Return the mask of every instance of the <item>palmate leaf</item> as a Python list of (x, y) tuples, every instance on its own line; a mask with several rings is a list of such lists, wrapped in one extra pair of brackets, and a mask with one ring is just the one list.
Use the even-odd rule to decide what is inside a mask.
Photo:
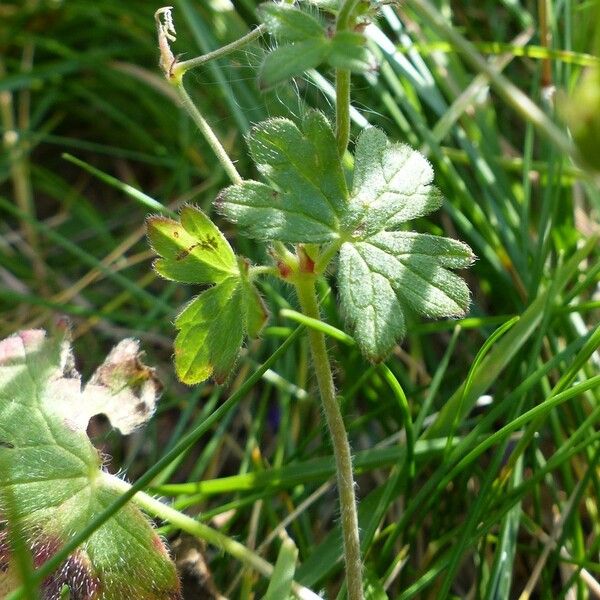
[(216, 200), (217, 209), (231, 221), (238, 224), (245, 234), (256, 239), (311, 243), (331, 241), (339, 238), (342, 218), (346, 209), (348, 193), (342, 168), (337, 152), (335, 138), (327, 119), (320, 112), (310, 111), (304, 119), (301, 130), (289, 119), (271, 119), (260, 123), (251, 130), (247, 140), (251, 155), (269, 186), (252, 180), (224, 189)]
[(470, 265), (475, 257), (467, 245), (451, 239), (396, 230), (405, 222), (430, 213), (441, 205), (441, 194), (432, 186), (433, 170), (427, 160), (418, 152), (405, 145), (389, 143), (385, 135), (379, 129), (371, 128), (364, 131), (357, 141), (353, 188), (344, 223), (349, 238), (341, 245), (338, 272), (341, 307), (347, 322), (365, 356), (373, 361), (383, 360), (405, 333), (405, 308), (430, 318), (463, 316), (470, 301), (468, 288), (462, 279), (450, 272), (448, 268), (464, 268)]
[(390, 144), (383, 132), (372, 127), (362, 132), (356, 144), (352, 192), (348, 195), (331, 128), (322, 115), (312, 112), (304, 120), (301, 132), (291, 121), (280, 119), (269, 120), (258, 125), (248, 138), (251, 153), (267, 183), (249, 181), (225, 189), (218, 200), (219, 210), (229, 219), (238, 225), (242, 233), (261, 240), (276, 240), (293, 243), (334, 243), (340, 246), (338, 277), (341, 307), (348, 323), (364, 355), (374, 361), (382, 360), (405, 333), (405, 313), (406, 309), (431, 318), (462, 316), (469, 305), (469, 292), (464, 282), (448, 269), (468, 267), (475, 259), (469, 247), (457, 241), (428, 235), (398, 231), (406, 222), (425, 215), (439, 208), (442, 202), (441, 195), (433, 185), (433, 170), (424, 156), (404, 144)]
[[(70, 345), (64, 332), (49, 340), (42, 330), (27, 330), (0, 341), (0, 515), (9, 527), (0, 531), (0, 587), (3, 597), (21, 583), (19, 569), (9, 541), (21, 535), (36, 567), (57, 553), (66, 542), (119, 497), (121, 492), (111, 487), (109, 478), (102, 471), (102, 457), (87, 438), (86, 429), (91, 416), (103, 413), (125, 434), (146, 421), (153, 412), (158, 389), (152, 370), (140, 363), (137, 342), (124, 340), (113, 350), (89, 382), (83, 387), (76, 371)], [(145, 600), (175, 599), (180, 597), (177, 574), (164, 545), (147, 520), (135, 506), (127, 504), (89, 537), (42, 585), (42, 598), (49, 600), (58, 600), (64, 585), (69, 589), (70, 597), (88, 600), (120, 600), (127, 597)]]
[(192, 384), (201, 382), (212, 376), (219, 383), (225, 381), (234, 367), (245, 335), (257, 336), (267, 319), (267, 311), (256, 289), (248, 278), (248, 263), (235, 255), (230, 245), (218, 229), (203, 212), (192, 206), (186, 206), (181, 209), (180, 222), (164, 217), (150, 217), (147, 223), (148, 239), (160, 258), (155, 261), (155, 270), (165, 278), (188, 283), (215, 284), (191, 301), (177, 317), (175, 324), (179, 332), (175, 341), (175, 366), (178, 377), (185, 383)]
[(469, 303), (469, 290), (461, 278), (447, 270), (447, 268), (465, 268), (473, 262), (473, 254), (469, 247), (462, 243), (451, 239), (409, 232), (383, 232), (342, 244), (339, 257), (338, 278), (341, 306), (346, 319), (364, 355), (372, 361), (383, 360), (405, 333), (405, 307), (430, 318), (463, 316)]

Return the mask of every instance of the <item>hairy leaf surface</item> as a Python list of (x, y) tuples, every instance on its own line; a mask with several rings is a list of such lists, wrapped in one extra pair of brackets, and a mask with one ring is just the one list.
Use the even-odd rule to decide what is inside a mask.
[(366, 45), (366, 38), (362, 34), (351, 31), (343, 31), (338, 33), (332, 38), (328, 56), (328, 62), (331, 67), (338, 69), (346, 69), (356, 73), (372, 71), (377, 67), (373, 56), (368, 49)]
[(265, 56), (259, 72), (259, 84), (261, 88), (270, 88), (290, 78), (301, 75), (308, 70), (325, 63), (334, 68), (347, 69), (356, 72), (365, 72), (373, 69), (375, 65), (373, 56), (366, 47), (366, 39), (361, 33), (348, 31), (334, 32), (332, 26), (328, 32), (324, 23), (310, 13), (288, 4), (267, 2), (260, 5), (257, 10), (259, 17), (267, 27), (270, 33), (278, 39), (280, 45)]
[(283, 81), (291, 78), (310, 69), (315, 68), (324, 61), (329, 52), (329, 46), (326, 39), (318, 39), (299, 42), (280, 46), (267, 54), (262, 62), (259, 72), (259, 84), (262, 89), (268, 89)]
[(369, 128), (360, 135), (356, 145), (355, 163), (352, 194), (344, 227), (348, 230), (367, 234), (385, 229), (394, 230), (407, 221), (420, 217), (438, 209), (442, 203), (441, 194), (432, 186), (433, 178), (433, 169), (423, 155), (404, 144), (390, 144), (382, 131), (376, 128)]
[(385, 357), (405, 334), (405, 308), (428, 317), (463, 316), (469, 302), (469, 291), (463, 280), (447, 269), (467, 267), (472, 263), (473, 256), (469, 246), (451, 239), (409, 232), (382, 232), (342, 245), (339, 258), (338, 277), (341, 305), (347, 321), (364, 353), (370, 360), (377, 361)]
[(289, 4), (277, 4), (270, 2), (259, 5), (257, 9), (258, 16), (267, 27), (270, 33), (291, 42), (307, 40), (313, 38), (321, 38), (324, 34), (324, 26), (317, 18)]
[(398, 230), (407, 222), (438, 209), (442, 202), (441, 195), (433, 185), (433, 170), (424, 156), (406, 145), (389, 143), (384, 133), (376, 128), (365, 129), (356, 143), (352, 191), (348, 194), (331, 126), (321, 114), (313, 112), (304, 120), (301, 130), (289, 120), (272, 119), (257, 125), (248, 138), (251, 153), (267, 183), (248, 181), (227, 188), (218, 199), (219, 209), (247, 235), (262, 240), (276, 240), (292, 243), (332, 243), (340, 245), (338, 274), (341, 307), (363, 353), (373, 361), (382, 360), (405, 333), (406, 310), (432, 318), (459, 316), (464, 315), (469, 303), (469, 294), (465, 283), (448, 269), (468, 267), (474, 259), (471, 249), (458, 241)]
[(238, 274), (238, 267), (235, 255), (229, 244), (220, 231), (205, 214), (192, 206), (184, 206), (180, 213), (180, 222), (161, 216), (151, 217), (148, 221), (148, 236), (151, 246), (162, 258), (155, 261), (154, 266), (158, 273), (167, 279), (190, 283), (214, 283)]
[(225, 189), (217, 200), (217, 208), (231, 221), (238, 224), (244, 233), (256, 239), (292, 242), (324, 242), (339, 239), (342, 218), (347, 205), (348, 193), (341, 164), (337, 153), (334, 135), (328, 122), (321, 113), (311, 110), (303, 121), (301, 130), (289, 119), (271, 119), (256, 125), (248, 136), (249, 150), (259, 170), (270, 185), (249, 181)]
[[(86, 430), (90, 416), (105, 413), (114, 425), (126, 434), (146, 421), (153, 412), (158, 389), (152, 370), (140, 363), (137, 343), (127, 339), (117, 346), (84, 387), (76, 370), (70, 345), (64, 333), (48, 340), (44, 331), (28, 329), (0, 342), (0, 514), (8, 523), (8, 530), (0, 531), (0, 589), (7, 593), (20, 583), (19, 571), (10, 547), (11, 534), (24, 536), (35, 567), (40, 566), (120, 495), (102, 474), (102, 458), (87, 437)], [(128, 504), (98, 529), (42, 585), (42, 598), (56, 600), (65, 585), (70, 589), (70, 597), (85, 600), (115, 600), (125, 598), (161, 600), (180, 598), (177, 575), (164, 545), (147, 520), (135, 506)]]
[(228, 242), (217, 228), (203, 212), (192, 206), (182, 208), (180, 222), (162, 217), (152, 217), (147, 221), (148, 237), (154, 249), (161, 257), (155, 261), (155, 269), (166, 278), (188, 283), (215, 284), (190, 302), (176, 319), (175, 324), (179, 332), (175, 341), (175, 366), (178, 377), (185, 383), (192, 384), (202, 382), (212, 375), (219, 384), (226, 380), (235, 365), (245, 334), (257, 337), (267, 318), (267, 310), (255, 287), (248, 279), (248, 265), (246, 261), (237, 258)]
[(405, 313), (407, 309), (430, 318), (464, 316), (470, 301), (468, 288), (462, 279), (447, 269), (468, 267), (474, 259), (471, 249), (463, 243), (446, 238), (397, 230), (406, 222), (436, 210), (441, 204), (441, 196), (433, 185), (433, 171), (428, 161), (418, 152), (403, 144), (390, 144), (382, 131), (371, 127), (362, 133), (357, 142), (352, 193), (344, 221), (348, 237), (341, 246), (338, 273), (341, 307), (363, 353), (372, 361), (382, 361), (406, 332)]

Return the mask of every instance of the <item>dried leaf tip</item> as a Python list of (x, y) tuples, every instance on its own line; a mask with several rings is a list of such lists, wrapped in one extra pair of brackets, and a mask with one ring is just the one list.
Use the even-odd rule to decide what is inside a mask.
[(158, 8), (154, 15), (157, 26), (158, 39), (158, 43), (160, 51), (160, 57), (159, 64), (165, 75), (170, 80), (172, 76), (172, 70), (175, 63), (176, 59), (171, 50), (170, 43), (176, 41), (176, 32), (172, 16), (172, 6)]

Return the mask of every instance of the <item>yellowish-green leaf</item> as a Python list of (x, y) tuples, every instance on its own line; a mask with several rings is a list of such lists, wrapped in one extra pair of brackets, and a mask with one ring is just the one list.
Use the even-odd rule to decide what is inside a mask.
[(162, 217), (153, 217), (148, 220), (148, 236), (153, 247), (161, 257), (155, 263), (155, 267), (160, 274), (167, 278), (188, 283), (215, 284), (200, 294), (187, 305), (176, 319), (175, 324), (179, 332), (175, 340), (175, 364), (177, 375), (184, 383), (193, 384), (201, 382), (212, 376), (219, 383), (225, 381), (234, 367), (245, 335), (257, 336), (267, 320), (268, 312), (258, 292), (249, 279), (249, 263), (235, 255), (230, 245), (218, 229), (203, 212), (192, 206), (182, 208), (180, 222)]
[(161, 216), (150, 217), (147, 221), (148, 238), (153, 249), (162, 257), (155, 261), (154, 268), (165, 278), (177, 281), (191, 283), (215, 283), (238, 273), (238, 268), (236, 258), (231, 247), (219, 230), (204, 213), (195, 207), (187, 205), (183, 207), (180, 214), (180, 222)]

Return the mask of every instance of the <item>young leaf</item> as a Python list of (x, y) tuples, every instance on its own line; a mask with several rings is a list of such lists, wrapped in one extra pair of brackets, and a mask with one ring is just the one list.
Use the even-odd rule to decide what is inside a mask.
[(244, 314), (248, 312), (247, 304), (248, 299), (239, 277), (227, 279), (204, 292), (189, 303), (176, 319), (175, 324), (179, 332), (175, 341), (175, 365), (177, 374), (181, 380), (189, 384), (200, 383), (212, 375), (219, 384), (226, 380), (234, 365), (243, 340), (244, 326)]
[(433, 171), (427, 159), (404, 144), (389, 144), (384, 133), (372, 127), (364, 131), (357, 141), (353, 187), (344, 223), (349, 238), (341, 245), (338, 273), (339, 290), (342, 309), (363, 353), (372, 361), (382, 360), (405, 334), (405, 308), (428, 317), (462, 316), (469, 305), (469, 291), (463, 280), (450, 272), (448, 268), (464, 268), (471, 264), (474, 257), (469, 247), (454, 240), (421, 234), (395, 231), (405, 222), (429, 213), (441, 205), (441, 195), (432, 185)]
[(282, 82), (299, 75), (310, 69), (315, 68), (324, 61), (328, 54), (329, 50), (328, 40), (324, 39), (312, 39), (284, 45), (276, 48), (265, 56), (260, 68), (258, 82), (260, 89), (267, 90)]
[[(63, 545), (120, 495), (102, 475), (102, 458), (85, 434), (90, 416), (103, 413), (125, 433), (146, 421), (153, 411), (158, 389), (152, 370), (140, 363), (137, 343), (128, 339), (118, 345), (88, 383), (82, 387), (70, 346), (64, 334), (49, 340), (40, 329), (21, 332), (0, 342), (0, 515), (8, 521), (8, 537), (5, 530), (0, 536), (0, 590), (7, 594), (21, 584), (19, 570), (8, 541), (14, 534), (23, 536), (32, 555), (34, 567), (38, 567), (58, 552)], [(41, 586), (42, 598), (67, 597), (104, 600), (131, 598), (146, 600), (176, 599), (180, 597), (177, 574), (164, 545), (147, 520), (135, 506), (127, 504), (89, 537)], [(10, 533), (16, 521), (21, 529)]]
[(260, 5), (257, 9), (257, 13), (260, 19), (267, 27), (270, 34), (278, 37), (283, 40), (292, 42), (309, 40), (314, 41), (314, 39), (325, 38), (325, 32), (323, 24), (313, 16), (289, 4), (267, 2)]
[(309, 111), (302, 124), (302, 132), (292, 121), (285, 119), (270, 119), (255, 126), (248, 137), (250, 152), (261, 173), (270, 185), (249, 181), (224, 189), (217, 199), (217, 208), (231, 221), (237, 224), (243, 233), (256, 239), (311, 243), (331, 241), (339, 237), (341, 219), (346, 209), (348, 193), (342, 168), (336, 148), (335, 137), (326, 118), (319, 112)]
[(203, 212), (193, 206), (186, 206), (181, 210), (181, 222), (162, 217), (150, 217), (147, 223), (148, 237), (153, 248), (162, 257), (155, 261), (155, 269), (166, 278), (188, 283), (215, 284), (191, 301), (177, 317), (175, 324), (179, 332), (175, 341), (175, 366), (178, 377), (186, 384), (200, 383), (212, 375), (219, 384), (225, 381), (233, 369), (245, 335), (257, 336), (267, 319), (267, 311), (256, 289), (247, 277), (248, 265), (244, 260), (238, 260), (229, 244), (218, 229)]
[(290, 78), (301, 75), (306, 71), (325, 63), (334, 68), (348, 69), (354, 72), (363, 72), (373, 70), (375, 65), (374, 58), (366, 47), (366, 38), (359, 32), (341, 31), (332, 35), (327, 33), (324, 25), (311, 14), (287, 4), (277, 4), (269, 2), (259, 5), (258, 16), (266, 26), (270, 34), (277, 37), (281, 44), (271, 52), (267, 54), (259, 71), (259, 86), (263, 89), (272, 87)]
[(157, 216), (149, 218), (147, 224), (148, 238), (152, 247), (161, 258), (155, 261), (154, 267), (164, 278), (187, 283), (214, 283), (238, 274), (238, 268), (235, 255), (229, 244), (218, 229), (203, 212), (188, 204), (181, 209), (179, 222), (166, 217)]

